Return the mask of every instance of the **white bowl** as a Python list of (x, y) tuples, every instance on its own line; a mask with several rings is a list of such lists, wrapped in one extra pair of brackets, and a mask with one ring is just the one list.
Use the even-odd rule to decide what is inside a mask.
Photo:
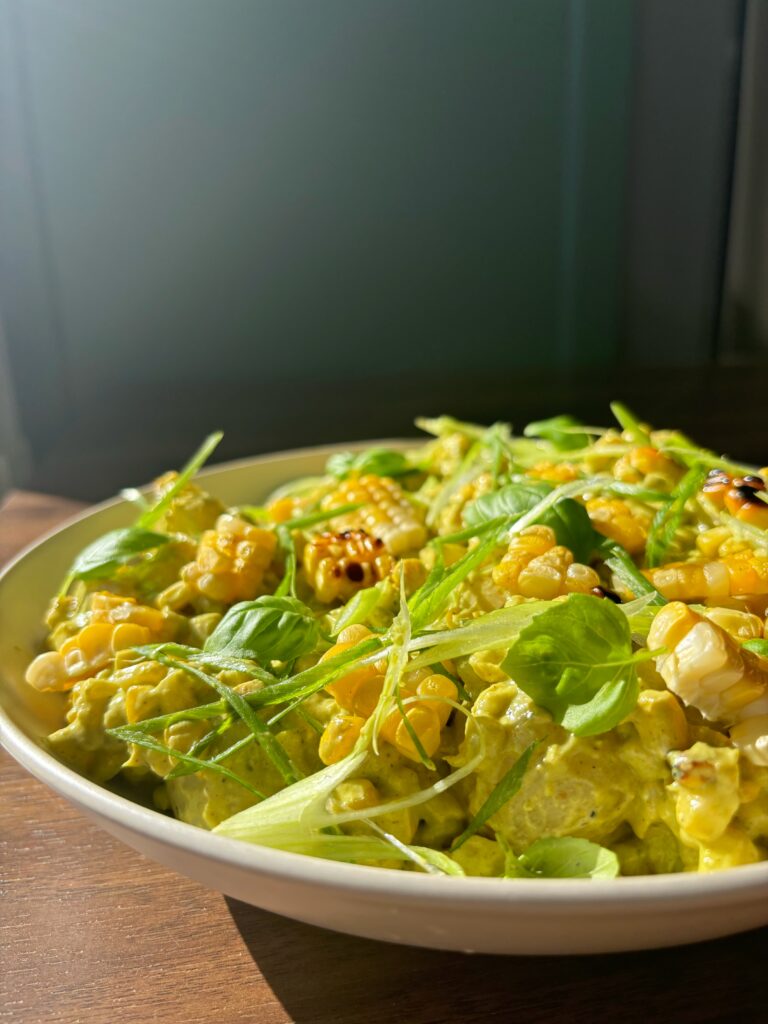
[[(23, 683), (23, 670), (42, 640), (41, 615), (76, 553), (103, 532), (132, 522), (133, 510), (117, 499), (83, 513), (24, 550), (0, 576), (0, 742), (23, 766), (107, 830), (143, 854), (228, 895), (267, 910), (335, 930), (386, 941), (451, 950), (517, 954), (591, 953), (660, 947), (726, 935), (768, 923), (768, 862), (708, 875), (673, 875), (586, 881), (432, 877), (408, 872), (334, 863), (246, 844), (214, 835), (135, 804), (79, 776), (41, 749), (40, 739), (57, 726), (63, 706), (54, 697), (38, 694)], [(295, 477), (320, 473), (332, 448), (314, 448), (230, 463), (204, 472), (206, 486), (226, 503), (257, 502), (275, 487)]]

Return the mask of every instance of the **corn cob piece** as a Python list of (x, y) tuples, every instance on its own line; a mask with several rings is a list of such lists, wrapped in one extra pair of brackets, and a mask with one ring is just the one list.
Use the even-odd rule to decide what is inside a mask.
[(573, 463), (564, 461), (556, 463), (544, 461), (536, 464), (527, 471), (526, 475), (535, 479), (541, 479), (556, 484), (571, 482), (579, 478), (580, 473), (578, 467)]
[(217, 519), (215, 528), (202, 534), (195, 561), (181, 568), (181, 579), (199, 594), (210, 599), (228, 604), (254, 598), (260, 591), (264, 575), (272, 560), (277, 544), (276, 536), (273, 531), (254, 526), (231, 514), (224, 514)]
[(346, 504), (362, 504), (361, 509), (332, 521), (338, 530), (362, 529), (372, 536), (380, 538), (392, 555), (399, 556), (419, 549), (426, 541), (427, 535), (422, 516), (408, 500), (399, 485), (391, 478), (368, 475), (351, 477), (341, 483), (338, 489), (323, 501), (324, 508), (329, 509)]
[(644, 549), (647, 541), (650, 523), (650, 514), (644, 513), (624, 500), (616, 498), (595, 497), (586, 502), (587, 512), (594, 528), (604, 536), (620, 544), (631, 554), (640, 554)]
[(600, 582), (598, 575), (591, 567), (575, 562), (569, 549), (556, 544), (556, 535), (550, 527), (538, 525), (529, 527), (511, 539), (507, 552), (493, 570), (492, 577), (496, 586), (508, 593), (548, 600), (567, 593), (590, 593)]
[(326, 604), (339, 600), (346, 601), (359, 590), (372, 586), (386, 577), (393, 567), (393, 560), (380, 538), (371, 536), (364, 530), (349, 529), (336, 534), (327, 532), (311, 537), (304, 549), (303, 562), (306, 578), (319, 600)]
[(730, 728), (731, 739), (753, 763), (768, 766), (768, 674), (757, 657), (745, 651), (724, 629), (677, 600), (662, 608), (654, 618), (648, 638), (649, 648), (665, 647), (669, 652), (656, 658), (656, 666), (669, 688), (686, 704), (695, 707), (710, 721), (720, 721)]
[(717, 507), (725, 510), (737, 519), (763, 529), (768, 529), (768, 504), (759, 497), (759, 493), (767, 490), (762, 476), (750, 474), (734, 478), (724, 471), (716, 469), (710, 472), (702, 488), (702, 493)]
[(758, 554), (748, 547), (726, 557), (705, 562), (672, 562), (653, 569), (644, 570), (644, 575), (668, 600), (701, 601), (705, 600), (768, 595), (768, 556)]

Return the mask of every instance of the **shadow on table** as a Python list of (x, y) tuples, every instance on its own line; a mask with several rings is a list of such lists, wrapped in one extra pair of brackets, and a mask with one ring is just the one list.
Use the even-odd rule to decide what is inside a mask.
[(517, 1024), (554, 1021), (631, 1023), (656, 1019), (692, 1022), (756, 1020), (764, 986), (768, 928), (718, 941), (666, 950), (584, 957), (521, 957), (475, 956), (402, 947), (342, 935), (285, 919), (227, 898), (228, 908), (257, 966), (294, 1024), (463, 1024), (513, 1021)]

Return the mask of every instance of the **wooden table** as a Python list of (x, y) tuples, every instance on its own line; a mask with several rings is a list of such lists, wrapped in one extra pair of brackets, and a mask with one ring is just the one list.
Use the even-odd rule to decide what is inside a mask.
[[(470, 1022), (650, 1022), (756, 1021), (765, 1018), (765, 987), (768, 929), (705, 944), (652, 952), (578, 958), (552, 957), (518, 958), (467, 956), (404, 948), (343, 936), (286, 920), (231, 900), (155, 865), (98, 829), (0, 752), (3, 789), (0, 804), (0, 1021), (24, 1024), (143, 1024), (147, 1022), (211, 1024), (282, 1024), (289, 1021), (299, 1024), (466, 1024)], [(30, 494), (15, 494), (0, 508), (0, 561), (77, 508), (71, 501)]]

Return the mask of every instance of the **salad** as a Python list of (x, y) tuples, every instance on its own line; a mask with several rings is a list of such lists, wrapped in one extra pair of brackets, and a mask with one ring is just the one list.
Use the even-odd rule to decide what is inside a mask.
[(27, 668), (27, 683), (63, 702), (65, 723), (46, 740), (55, 757), (96, 782), (130, 788), (135, 797), (194, 825), (255, 844), (341, 861), (453, 876), (588, 877), (717, 870), (768, 858), (768, 499), (763, 473), (719, 457), (676, 431), (653, 430), (614, 402), (615, 428), (594, 428), (565, 415), (528, 425), (519, 437), (503, 422), (486, 428), (446, 417), (416, 421), (429, 438), (407, 451), (377, 447), (332, 455), (322, 476), (291, 481), (261, 503), (226, 508), (194, 479), (221, 437), (212, 434), (183, 470), (159, 477), (148, 492), (124, 491), (137, 507), (135, 525), (108, 533), (79, 553), (46, 615), (47, 647)]

